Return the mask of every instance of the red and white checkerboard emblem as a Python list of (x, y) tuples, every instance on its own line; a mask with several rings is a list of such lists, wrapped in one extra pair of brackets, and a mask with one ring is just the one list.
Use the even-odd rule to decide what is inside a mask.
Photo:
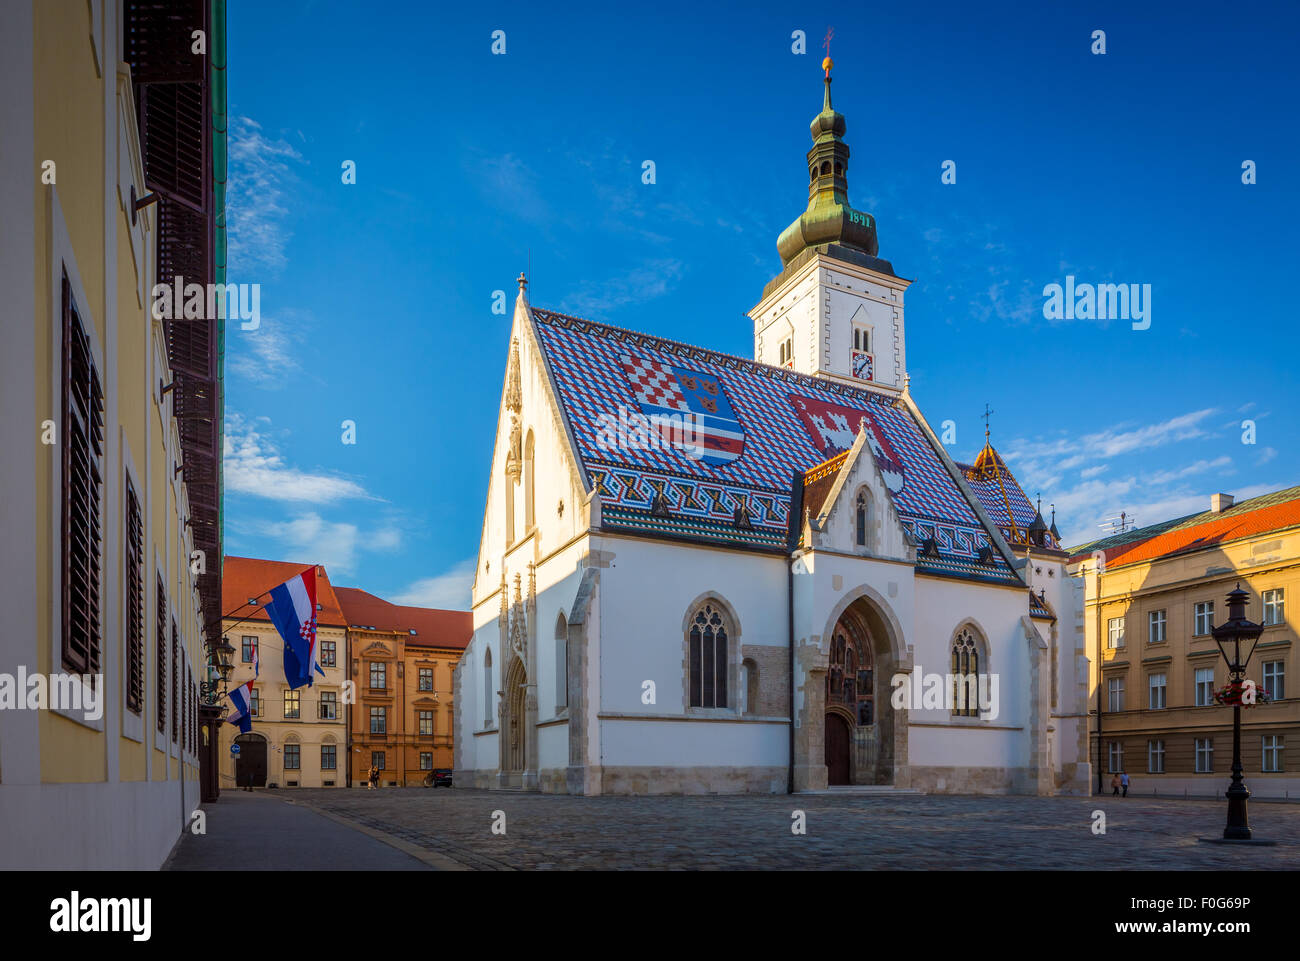
[(690, 412), (690, 407), (673, 372), (665, 365), (651, 360), (624, 355), (621, 360), (639, 404)]

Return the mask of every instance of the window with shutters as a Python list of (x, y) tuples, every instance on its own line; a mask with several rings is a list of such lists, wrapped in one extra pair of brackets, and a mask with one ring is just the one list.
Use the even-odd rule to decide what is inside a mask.
[(689, 620), (688, 641), (689, 707), (724, 708), (728, 707), (729, 637), (728, 624), (719, 607), (711, 602), (706, 602), (698, 608)]
[(126, 706), (128, 711), (138, 715), (143, 712), (144, 670), (143, 632), (144, 628), (143, 533), (140, 504), (134, 485), (128, 475), (125, 485), (125, 570), (126, 598), (125, 602), (126, 632), (125, 644)]
[(167, 681), (169, 673), (166, 629), (167, 615), (167, 605), (163, 579), (158, 575), (156, 590), (157, 605), (156, 616), (157, 729), (160, 734), (165, 734), (166, 730), (168, 685)]
[(179, 636), (176, 624), (174, 619), (171, 624), (171, 635), (172, 641), (171, 648), (172, 662), (175, 667), (172, 687), (171, 720), (171, 736), (173, 743), (177, 743), (179, 739), (180, 721), (180, 660), (179, 655), (180, 651)]
[(77, 673), (97, 674), (101, 666), (101, 614), (100, 595), (102, 528), (100, 497), (102, 485), (103, 429), (103, 398), (99, 375), (95, 366), (92, 345), (71, 292), (71, 286), (65, 272), (62, 281), (62, 354), (63, 390), (61, 551), (62, 605), (62, 659), (64, 668)]

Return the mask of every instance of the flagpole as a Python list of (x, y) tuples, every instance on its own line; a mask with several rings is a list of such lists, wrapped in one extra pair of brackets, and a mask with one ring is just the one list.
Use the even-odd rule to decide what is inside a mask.
[[(255, 607), (257, 601), (271, 593), (275, 588), (273, 587), (250, 599), (227, 613), (222, 615), (223, 622), (235, 613), (251, 604)], [(253, 615), (251, 613), (228, 626), (231, 628), (251, 619)], [(319, 565), (313, 564), (306, 567), (293, 576), (300, 576), (308, 570), (316, 568)], [(265, 610), (264, 605), (257, 608), (260, 611)], [(227, 628), (223, 627), (223, 634)], [(286, 580), (293, 580), (291, 577)]]

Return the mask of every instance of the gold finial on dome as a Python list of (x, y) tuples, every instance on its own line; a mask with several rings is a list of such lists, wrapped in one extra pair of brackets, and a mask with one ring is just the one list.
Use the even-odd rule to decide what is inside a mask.
[(822, 66), (827, 76), (829, 77), (830, 71), (834, 64), (832, 59), (829, 56), (823, 59)]

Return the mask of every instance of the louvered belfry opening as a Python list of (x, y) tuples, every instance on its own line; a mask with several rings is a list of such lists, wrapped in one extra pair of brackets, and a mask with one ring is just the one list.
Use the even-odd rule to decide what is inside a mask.
[[(125, 0), (123, 20), (123, 55), (131, 67), (147, 191), (160, 195), (155, 208), (158, 227), (157, 282), (174, 286), (177, 276), (186, 284), (218, 283), (218, 259), (214, 194), (210, 65), (213, 39), (209, 4), (203, 0)], [(221, 617), (221, 426), (222, 414), (221, 365), (222, 322), (216, 317), (165, 321), (166, 342), (173, 381), (171, 396), (177, 418), (183, 456), (182, 468), (190, 505), (190, 522), (195, 548), (205, 553), (205, 572), (197, 576), (207, 644), (219, 644)], [(194, 31), (203, 31), (206, 53), (196, 55)]]
[(125, 532), (126, 628), (126, 654), (127, 662), (125, 666), (127, 709), (136, 714), (142, 714), (144, 683), (144, 622), (143, 527), (140, 502), (133, 483), (128, 476), (125, 487)]

